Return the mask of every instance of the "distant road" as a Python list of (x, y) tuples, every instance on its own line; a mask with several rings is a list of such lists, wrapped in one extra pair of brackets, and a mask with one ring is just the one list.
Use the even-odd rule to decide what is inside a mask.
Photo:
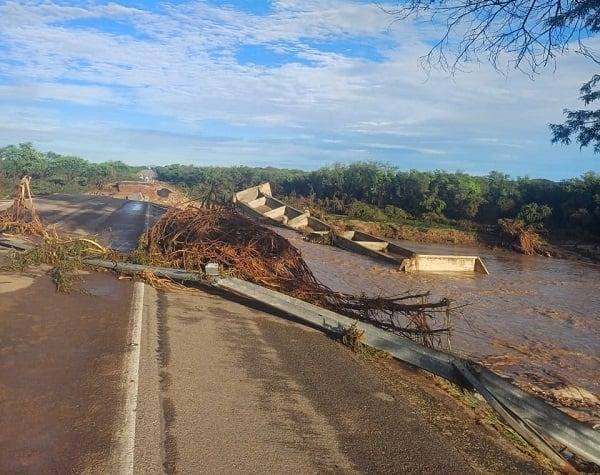
[(43, 220), (49, 224), (55, 224), (66, 231), (94, 235), (98, 236), (100, 240), (114, 249), (125, 252), (130, 251), (136, 247), (138, 237), (143, 233), (147, 224), (151, 225), (165, 210), (148, 202), (132, 201), (103, 196), (71, 195), (58, 194), (35, 199), (35, 205)]

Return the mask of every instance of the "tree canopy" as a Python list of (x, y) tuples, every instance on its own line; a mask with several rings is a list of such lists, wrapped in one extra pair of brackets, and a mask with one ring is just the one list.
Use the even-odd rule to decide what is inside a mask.
[[(573, 136), (581, 147), (592, 146), (595, 153), (600, 153), (600, 109), (591, 110), (587, 109), (580, 110), (565, 110), (566, 121), (562, 124), (549, 124), (553, 135), (552, 142), (557, 143), (570, 144)], [(582, 86), (580, 98), (586, 106), (596, 101), (600, 100), (600, 74), (595, 74), (593, 78)]]
[(38, 193), (51, 192), (76, 192), (91, 188), (100, 188), (110, 181), (134, 176), (141, 167), (133, 167), (120, 162), (113, 162), (93, 163), (81, 158), (74, 156), (61, 155), (53, 152), (44, 153), (39, 151), (30, 143), (21, 143), (0, 148), (0, 189), (4, 194), (11, 193), (15, 182), (23, 176), (27, 175), (32, 176), (34, 191)]
[(357, 162), (350, 164), (337, 164), (309, 172), (271, 168), (231, 167), (202, 167), (175, 164), (156, 168), (159, 179), (185, 187), (191, 196), (203, 197), (217, 184), (219, 198), (230, 201), (233, 192), (266, 181), (270, 181), (275, 194), (286, 196), (311, 197), (332, 213), (349, 215), (358, 219), (379, 221), (386, 220), (397, 221), (417, 219), (438, 223), (462, 223), (496, 224), (499, 219), (517, 217), (538, 228), (568, 228), (600, 235), (600, 174), (590, 172), (581, 177), (558, 182), (542, 179), (520, 178), (514, 179), (500, 172), (492, 172), (485, 176), (474, 176), (464, 173), (450, 173), (442, 171), (427, 172), (412, 170), (404, 171), (386, 164), (371, 162)]

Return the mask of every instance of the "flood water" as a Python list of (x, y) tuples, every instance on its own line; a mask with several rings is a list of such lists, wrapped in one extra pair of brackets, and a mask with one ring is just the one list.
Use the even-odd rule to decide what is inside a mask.
[(536, 256), (525, 256), (508, 251), (483, 248), (416, 243), (399, 241), (402, 246), (421, 253), (467, 255), (480, 255), (483, 259), (491, 275), (426, 273), (406, 274), (395, 270), (394, 266), (343, 250), (304, 241), (301, 235), (288, 230), (276, 229), (299, 248), (316, 276), (325, 284), (335, 290), (372, 295), (397, 295), (402, 292), (430, 290), (433, 298), (449, 297), (457, 306), (466, 305), (453, 319), (454, 332), (452, 338), (453, 351), (481, 362), (500, 374), (510, 377), (520, 386), (555, 402), (559, 401), (562, 409), (581, 419), (594, 423), (600, 422), (600, 405), (580, 391), (566, 401), (560, 388), (584, 388), (597, 396), (600, 392), (600, 265)]

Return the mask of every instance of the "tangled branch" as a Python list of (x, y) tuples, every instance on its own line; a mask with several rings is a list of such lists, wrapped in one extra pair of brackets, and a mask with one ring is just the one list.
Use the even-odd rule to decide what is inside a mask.
[(46, 236), (46, 230), (35, 209), (31, 192), (30, 185), (31, 177), (25, 175), (20, 181), (16, 190), (14, 200), (10, 207), (0, 212), (0, 232), (6, 232), (38, 236)]
[(143, 240), (143, 245), (151, 260), (157, 264), (199, 271), (207, 262), (216, 262), (226, 271), (246, 280), (343, 314), (357, 320), (366, 321), (394, 333), (412, 338), (430, 346), (440, 345), (442, 335), (449, 331), (447, 314), (450, 310), (450, 301), (446, 299), (435, 302), (428, 302), (429, 293), (409, 294), (393, 297), (376, 297), (360, 296), (334, 291), (317, 280), (297, 249), (279, 234), (246, 218), (229, 208), (211, 209), (189, 207), (185, 209), (171, 209), (149, 230)]

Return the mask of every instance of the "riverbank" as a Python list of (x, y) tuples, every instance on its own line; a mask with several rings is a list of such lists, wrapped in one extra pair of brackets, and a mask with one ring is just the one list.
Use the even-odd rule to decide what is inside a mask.
[[(293, 199), (287, 198), (286, 202), (300, 209), (309, 209), (312, 215), (330, 224), (339, 230), (355, 230), (380, 237), (402, 241), (409, 241), (427, 244), (462, 245), (483, 247), (488, 249), (501, 248), (510, 250), (518, 254), (528, 254), (519, 247), (518, 240), (505, 239), (497, 225), (484, 225), (473, 223), (440, 223), (409, 218), (405, 218), (394, 221), (390, 220), (381, 220), (377, 221), (358, 219), (348, 215), (329, 213), (312, 202), (305, 199)], [(539, 241), (536, 251), (531, 253), (547, 257), (555, 257), (564, 259), (600, 262), (600, 242), (595, 241), (591, 236), (581, 237), (565, 231), (557, 231), (542, 237), (538, 235)]]

